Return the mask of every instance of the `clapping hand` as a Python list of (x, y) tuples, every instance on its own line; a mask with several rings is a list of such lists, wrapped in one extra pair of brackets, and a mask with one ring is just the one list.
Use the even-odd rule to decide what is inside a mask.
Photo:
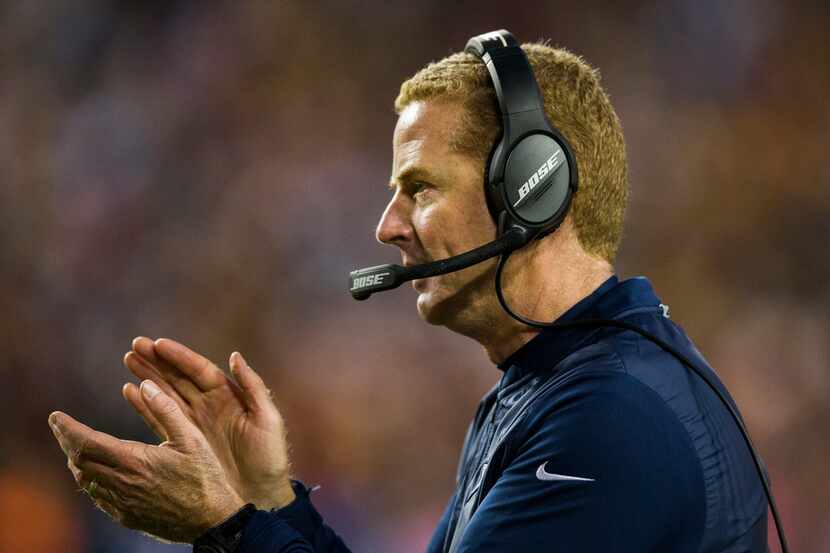
[[(141, 337), (134, 340), (132, 351), (125, 355), (124, 364), (140, 379), (153, 381), (175, 402), (191, 422), (203, 435), (221, 464), (232, 487), (240, 497), (262, 509), (279, 508), (291, 503), (295, 496), (290, 483), (289, 464), (283, 419), (271, 399), (270, 392), (260, 377), (247, 363), (239, 353), (232, 354), (229, 361), (232, 380), (212, 362), (179, 343), (168, 339), (151, 340)], [(164, 426), (157, 418), (137, 386), (127, 383), (121, 392), (162, 440), (168, 439)]]
[(140, 397), (147, 415), (154, 420), (158, 432), (164, 436), (164, 442), (157, 446), (122, 440), (92, 429), (61, 412), (53, 412), (49, 418), (49, 424), (68, 459), (68, 466), (77, 482), (99, 506), (124, 526), (146, 532), (165, 540), (190, 543), (210, 528), (220, 523), (246, 504), (229, 482), (222, 465), (204, 436), (188, 419), (174, 400), (149, 380), (145, 381), (132, 391)]

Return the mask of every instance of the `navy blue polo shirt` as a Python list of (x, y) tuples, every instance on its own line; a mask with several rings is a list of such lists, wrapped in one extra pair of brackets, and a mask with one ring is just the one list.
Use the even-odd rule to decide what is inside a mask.
[[(578, 552), (762, 553), (766, 551), (766, 499), (748, 449), (726, 408), (701, 379), (652, 342), (629, 330), (606, 328), (545, 329), (498, 366), (504, 373), (497, 387), (482, 402), (486, 416), (476, 416), (460, 465), (458, 484), (428, 546), (427, 553)], [(638, 277), (620, 282), (614, 275), (556, 321), (596, 318), (617, 319), (636, 324), (672, 345), (717, 380), (716, 375), (682, 330), (671, 319), (646, 278)], [(282, 511), (258, 514), (246, 528), (240, 553), (289, 551), (344, 552), (349, 550), (323, 521), (299, 486), (298, 500)], [(529, 390), (539, 395), (527, 406), (485, 471), (481, 471), (487, 440), (493, 440), (486, 424), (495, 423)], [(476, 507), (459, 528), (459, 513), (475, 494), (469, 493), (471, 477), (486, 473)]]

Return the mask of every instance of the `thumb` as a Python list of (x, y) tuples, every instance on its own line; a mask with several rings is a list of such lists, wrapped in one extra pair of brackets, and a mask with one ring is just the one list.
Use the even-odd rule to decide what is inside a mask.
[(151, 380), (145, 380), (141, 383), (140, 390), (141, 394), (150, 412), (165, 432), (169, 442), (180, 443), (187, 441), (193, 436), (194, 428), (175, 401), (165, 393)]

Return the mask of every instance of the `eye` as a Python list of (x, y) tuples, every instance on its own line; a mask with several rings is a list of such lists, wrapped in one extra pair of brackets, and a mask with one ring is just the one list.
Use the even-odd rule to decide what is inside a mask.
[(411, 193), (413, 197), (421, 195), (429, 189), (429, 184), (421, 181), (417, 181), (412, 184)]

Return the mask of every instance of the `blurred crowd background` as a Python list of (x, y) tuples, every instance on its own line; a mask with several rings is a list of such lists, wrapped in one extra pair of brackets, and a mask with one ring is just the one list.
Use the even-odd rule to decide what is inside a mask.
[(321, 486), (314, 503), (356, 551), (422, 552), (452, 488), (459, 447), (479, 399), (501, 376), (477, 344), (419, 321), (410, 287), (357, 304), (347, 294), (347, 272), (356, 267), (400, 260), (396, 250), (375, 243), (373, 229), (387, 201), (395, 98), (400, 83), (425, 64), (462, 48), (471, 35), (505, 27), (525, 41), (547, 38), (580, 54), (598, 68), (623, 123), (630, 157), (632, 196), (617, 272), (623, 278), (644, 274), (727, 383), (769, 468), (793, 551), (816, 553), (830, 551), (830, 402), (830, 103), (830, 3), (759, 0), (636, 2), (374, 2), (78, 0), (0, 3), (0, 413), (0, 553), (147, 553), (186, 551), (119, 528), (78, 492), (45, 420), (57, 408), (116, 436), (150, 441), (152, 436), (119, 393), (131, 376), (120, 362), (135, 335), (175, 337), (227, 367), (227, 356), (237, 348), (266, 378), (287, 421), (297, 477)]

